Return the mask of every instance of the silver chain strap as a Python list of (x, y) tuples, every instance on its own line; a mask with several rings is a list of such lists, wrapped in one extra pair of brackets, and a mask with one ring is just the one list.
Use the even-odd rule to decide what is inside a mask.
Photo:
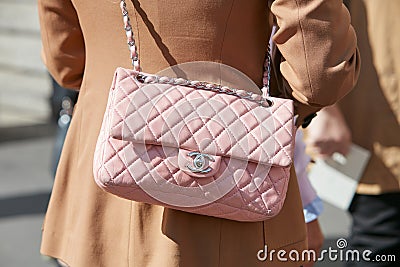
[(187, 86), (195, 89), (206, 90), (232, 95), (255, 102), (264, 107), (269, 107), (273, 105), (272, 101), (268, 99), (269, 95), (270, 77), (271, 63), (270, 46), (268, 45), (267, 57), (264, 68), (266, 75), (263, 80), (264, 86), (262, 90), (263, 91), (263, 95), (256, 94), (248, 91), (242, 90), (207, 82), (199, 81), (194, 81), (181, 78), (172, 78), (170, 77), (153, 75), (141, 73), (140, 63), (134, 36), (127, 9), (125, 0), (121, 0), (120, 5), (123, 17), (123, 20), (127, 38), (127, 42), (130, 52), (130, 56), (132, 60), (132, 66), (135, 71), (139, 72), (136, 76), (136, 78), (139, 82), (149, 84), (157, 83), (162, 84), (168, 84), (178, 86)]
[(273, 103), (270, 99), (266, 98), (261, 95), (247, 91), (229, 87), (207, 82), (189, 80), (181, 78), (173, 78), (165, 76), (160, 76), (141, 73), (136, 74), (136, 78), (139, 82), (147, 84), (167, 84), (177, 86), (185, 86), (190, 87), (195, 89), (212, 91), (218, 93), (222, 93), (236, 96), (240, 98), (249, 100), (258, 104), (264, 107), (269, 107), (273, 105)]
[(132, 30), (132, 25), (131, 27), (129, 15), (126, 7), (126, 3), (125, 0), (121, 0), (120, 5), (123, 17), (124, 26), (127, 38), (127, 42), (130, 52), (130, 57), (132, 61), (132, 65), (134, 70), (136, 71), (140, 71), (139, 55), (137, 49), (135, 42), (134, 34)]
[[(266, 59), (264, 63), (264, 71), (263, 86), (262, 90), (263, 94), (263, 98), (264, 96), (266, 98), (270, 96), (270, 88), (271, 70), (271, 46), (269, 42), (267, 49), (266, 58)], [(266, 74), (266, 78), (265, 76)]]

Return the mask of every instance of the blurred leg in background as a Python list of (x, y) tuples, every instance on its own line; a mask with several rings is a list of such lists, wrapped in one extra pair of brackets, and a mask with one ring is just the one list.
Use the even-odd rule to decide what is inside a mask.
[[(354, 249), (361, 251), (368, 249), (373, 253), (368, 257), (376, 262), (350, 262), (345, 266), (360, 267), (368, 266), (391, 267), (395, 267), (399, 266), (400, 248), (400, 192), (377, 195), (368, 195), (356, 194), (351, 205), (350, 210), (353, 218), (353, 222), (350, 239), (349, 238), (350, 249)], [(395, 255), (397, 261), (389, 261), (385, 258), (389, 255)], [(375, 261), (383, 257), (381, 262)]]
[(73, 109), (78, 97), (78, 92), (68, 89), (61, 87), (51, 76), (52, 83), (53, 93), (50, 99), (52, 112), (52, 121), (57, 124), (57, 129), (55, 142), (53, 152), (51, 166), (51, 170), (54, 178), (56, 172), (65, 137), (67, 133), (70, 123), (72, 116)]

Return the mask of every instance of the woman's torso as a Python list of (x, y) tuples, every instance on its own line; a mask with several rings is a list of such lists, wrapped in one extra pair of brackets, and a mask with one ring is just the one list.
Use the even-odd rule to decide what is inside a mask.
[[(300, 249), (305, 247), (305, 230), (300, 198), (295, 177), (290, 181), (287, 200), (280, 214), (272, 220), (256, 223), (241, 223), (165, 209), (145, 204), (139, 204), (117, 198), (100, 190), (92, 179), (92, 163), (94, 150), (115, 68), (120, 66), (130, 68), (130, 59), (118, 1), (91, 1), (75, 0), (73, 3), (80, 21), (85, 44), (85, 69), (79, 98), (61, 160), (44, 228), (42, 253), (57, 255), (73, 266), (125, 266), (257, 266), (265, 264), (257, 260), (257, 253), (266, 243), (269, 249), (285, 247)], [(147, 72), (157, 72), (171, 65), (196, 60), (218, 62), (232, 66), (244, 73), (260, 86), (262, 82), (263, 66), (270, 28), (267, 1), (262, 0), (250, 1), (241, 0), (197, 1), (191, 0), (175, 1), (142, 1), (126, 2), (137, 41), (142, 69)]]

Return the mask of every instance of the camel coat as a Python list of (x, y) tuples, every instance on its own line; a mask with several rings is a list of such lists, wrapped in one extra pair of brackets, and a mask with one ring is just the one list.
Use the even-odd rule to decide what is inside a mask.
[(353, 142), (371, 151), (371, 157), (357, 190), (358, 194), (379, 194), (391, 192), (400, 192), (400, 37), (398, 33), (400, 29), (400, 1), (394, 0), (377, 1), (373, 0), (351, 0), (349, 6), (352, 16), (352, 21), (357, 33), (359, 46), (363, 61), (361, 68), (360, 77), (354, 91), (340, 102), (340, 107), (351, 130)]
[[(94, 150), (101, 123), (114, 70), (117, 66), (130, 67), (130, 63), (118, 0), (91, 1), (83, 0), (39, 0), (39, 5), (44, 61), (51, 73), (59, 83), (66, 87), (80, 89), (80, 93), (59, 165), (51, 198), (43, 227), (41, 253), (61, 259), (73, 267), (161, 267), (266, 266), (266, 262), (257, 260), (257, 252), (267, 244), (268, 250), (281, 248), (303, 250), (306, 246), (306, 232), (297, 182), (293, 170), (284, 207), (278, 216), (265, 222), (243, 223), (188, 213), (124, 200), (102, 191), (93, 181), (92, 164)], [(224, 63), (242, 71), (258, 85), (262, 84), (262, 66), (271, 28), (270, 11), (265, 0), (163, 1), (136, 1), (126, 1), (139, 48), (143, 71), (156, 72), (174, 64), (198, 60)], [(280, 29), (274, 38), (284, 58), (279, 66), (284, 78), (285, 92), (297, 99), (297, 111), (302, 117), (324, 106), (335, 102), (352, 88), (357, 78), (359, 65), (355, 34), (351, 26), (348, 12), (339, 0), (276, 0), (271, 8)], [(301, 262), (289, 263), (275, 262), (272, 266), (300, 266)]]

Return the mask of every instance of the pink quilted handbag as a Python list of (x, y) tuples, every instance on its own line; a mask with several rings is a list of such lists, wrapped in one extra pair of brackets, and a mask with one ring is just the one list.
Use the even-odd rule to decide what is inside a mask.
[[(106, 191), (129, 200), (159, 205), (188, 212), (240, 221), (261, 221), (273, 217), (279, 213), (285, 200), (294, 148), (294, 136), (293, 101), (286, 99), (267, 97), (210, 83), (158, 76), (140, 72), (138, 56), (124, 0), (121, 0), (121, 7), (133, 62), (134, 70), (120, 68), (116, 70), (94, 156), (94, 175), (96, 183)], [(270, 59), (268, 55), (267, 65), (269, 74)]]

